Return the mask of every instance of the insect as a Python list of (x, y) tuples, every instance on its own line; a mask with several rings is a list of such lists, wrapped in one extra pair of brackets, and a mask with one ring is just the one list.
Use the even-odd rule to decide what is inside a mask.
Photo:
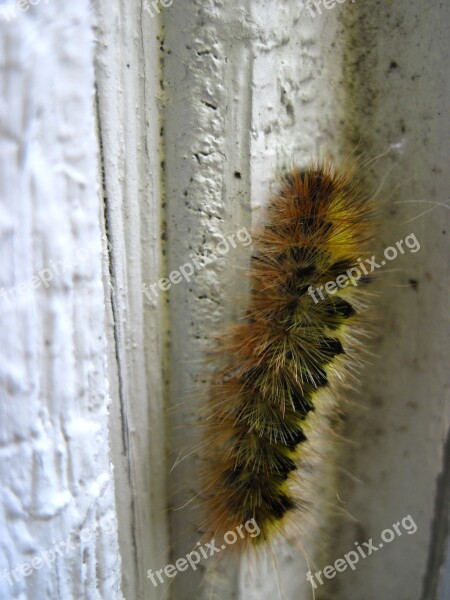
[(314, 458), (317, 433), (323, 421), (332, 418), (342, 392), (340, 381), (350, 381), (361, 364), (362, 343), (357, 333), (364, 332), (368, 276), (352, 281), (351, 274), (368, 255), (375, 230), (373, 201), (349, 168), (338, 170), (327, 161), (318, 161), (303, 169), (295, 167), (281, 177), (278, 191), (270, 200), (263, 224), (253, 237), (255, 249), (250, 268), (250, 292), (243, 320), (227, 329), (218, 339), (215, 354), (219, 364), (211, 385), (203, 425), (205, 467), (202, 476), (206, 538), (220, 538), (248, 521), (257, 522), (259, 536), (239, 536), (235, 546), (238, 550), (267, 546), (275, 537), (301, 521), (310, 501), (304, 482)]

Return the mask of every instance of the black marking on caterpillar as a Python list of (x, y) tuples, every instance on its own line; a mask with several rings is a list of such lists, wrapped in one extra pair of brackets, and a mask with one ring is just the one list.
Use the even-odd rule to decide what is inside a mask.
[(206, 539), (217, 537), (254, 518), (261, 531), (261, 536), (241, 539), (235, 548), (260, 545), (269, 541), (283, 528), (288, 515), (297, 511), (299, 519), (308, 502), (294, 484), (301, 480), (303, 459), (308, 457), (311, 429), (318, 414), (333, 410), (331, 396), (337, 397), (336, 373), (342, 376), (355, 367), (359, 318), (363, 308), (364, 287), (347, 286), (315, 303), (307, 290), (326, 284), (358, 265), (358, 259), (369, 256), (369, 244), (373, 234), (373, 206), (362, 185), (347, 171), (337, 171), (327, 163), (317, 163), (306, 169), (295, 168), (282, 179), (279, 192), (270, 200), (265, 223), (255, 236), (256, 248), (251, 260), (250, 272), (251, 290), (244, 322), (230, 327), (218, 340), (216, 355), (221, 364), (211, 385), (204, 426), (206, 468), (202, 476)]

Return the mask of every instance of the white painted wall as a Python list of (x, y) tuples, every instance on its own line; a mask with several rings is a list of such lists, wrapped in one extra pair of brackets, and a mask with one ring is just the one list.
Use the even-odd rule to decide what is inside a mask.
[(0, 251), (1, 257), (0, 288), (10, 291), (1, 297), (0, 390), (0, 598), (5, 599), (120, 599), (120, 560), (118, 552), (113, 478), (109, 451), (108, 418), (109, 398), (106, 378), (105, 313), (102, 279), (101, 234), (97, 182), (97, 146), (94, 105), (94, 48), (89, 1), (42, 3), (8, 21), (0, 18)]
[[(400, 257), (378, 286), (378, 332), (372, 346), (374, 356), (346, 422), (346, 434), (355, 444), (339, 451), (335, 476), (320, 504), (332, 500), (303, 542), (316, 571), (333, 562), (360, 541), (379, 538), (380, 532), (410, 512), (419, 528), (315, 591), (318, 598), (349, 599), (444, 600), (448, 597), (450, 468), (445, 444), (450, 422), (447, 364), (449, 341), (448, 207), (435, 205), (448, 202), (448, 9), (444, 2), (345, 2), (313, 18), (300, 0), (176, 0), (153, 17), (140, 1), (65, 3), (45, 0), (9, 21), (0, 19), (0, 115), (1, 289), (19, 285), (60, 259), (69, 263), (48, 285), (1, 301), (0, 442), (1, 509), (0, 598), (108, 598), (147, 599), (234, 598), (258, 600), (279, 597), (280, 586), (287, 599), (310, 599), (304, 557), (283, 544), (278, 550), (279, 574), (268, 564), (249, 572), (247, 565), (207, 563), (196, 571), (183, 572), (167, 587), (154, 588), (145, 574), (185, 555), (200, 538), (199, 515), (192, 500), (198, 490), (198, 457), (190, 455), (170, 471), (174, 461), (196, 441), (196, 422), (211, 366), (203, 360), (204, 351), (222, 325), (239, 317), (237, 298), (247, 287), (242, 275), (252, 250), (240, 247), (150, 302), (142, 290), (195, 256), (212, 255), (221, 237), (257, 220), (278, 169), (319, 155), (346, 156), (359, 147), (368, 159), (381, 155), (367, 179), (372, 189), (378, 189), (382, 210), (379, 251), (413, 231), (422, 244), (420, 252)], [(1, 570), (20, 566), (70, 536), (77, 543), (82, 527), (99, 534), (10, 585)], [(76, 261), (76, 251), (89, 246), (89, 259)]]

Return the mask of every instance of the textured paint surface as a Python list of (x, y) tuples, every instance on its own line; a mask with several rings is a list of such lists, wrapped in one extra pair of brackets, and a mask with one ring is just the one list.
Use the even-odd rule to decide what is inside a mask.
[(161, 157), (159, 149), (160, 129), (157, 101), (159, 96), (159, 61), (158, 20), (150, 18), (138, 2), (123, 2), (111, 7), (110, 3), (99, 1), (95, 3), (96, 15), (95, 35), (97, 42), (96, 71), (97, 81), (98, 131), (101, 159), (105, 224), (110, 245), (109, 262), (105, 271), (108, 318), (107, 324), (109, 377), (114, 400), (111, 411), (112, 456), (115, 467), (116, 496), (123, 579), (123, 594), (130, 600), (161, 598), (161, 590), (153, 587), (146, 575), (148, 569), (167, 565), (169, 548), (167, 516), (165, 416), (163, 374), (165, 347), (165, 298), (162, 292), (154, 299), (147, 297), (149, 286), (162, 276), (162, 190), (160, 181)]
[[(1, 529), (0, 598), (122, 598), (129, 599), (239, 598), (247, 600), (312, 599), (303, 554), (283, 544), (277, 549), (278, 578), (271, 563), (255, 566), (207, 563), (180, 574), (167, 586), (153, 587), (146, 574), (186, 555), (201, 537), (195, 503), (200, 462), (189, 455), (210, 366), (202, 359), (216, 330), (240, 315), (239, 297), (246, 288), (243, 274), (252, 250), (240, 246), (221, 257), (213, 249), (223, 237), (258, 220), (276, 172), (285, 165), (319, 155), (348, 156), (358, 147), (374, 162), (367, 181), (384, 199), (379, 251), (413, 231), (421, 243), (420, 253), (401, 256), (383, 273), (377, 302), (380, 318), (372, 362), (346, 424), (346, 436), (355, 443), (338, 456), (339, 468), (321, 504), (333, 500), (304, 543), (314, 571), (332, 563), (346, 552), (411, 513), (419, 528), (316, 590), (317, 599), (447, 600), (449, 586), (448, 511), (450, 468), (445, 444), (449, 425), (448, 207), (436, 205), (448, 202), (448, 4), (373, 0), (339, 3), (313, 18), (300, 0), (176, 0), (152, 18), (141, 1), (110, 3), (96, 0), (94, 30), (88, 3), (43, 2), (8, 22), (1, 21), (0, 184), (0, 289), (27, 284), (1, 296), (0, 419)], [(213, 258), (212, 264), (149, 301), (142, 290), (192, 259)], [(49, 567), (42, 564), (10, 586), (2, 568), (18, 568), (60, 544), (60, 554)], [(111, 246), (101, 270), (99, 211)], [(112, 402), (110, 419), (115, 490), (112, 485), (108, 438), (108, 377)], [(34, 276), (47, 267), (53, 272), (48, 288)], [(60, 276), (53, 271), (58, 260), (68, 261)], [(170, 327), (170, 353), (165, 344)], [(118, 530), (122, 575), (116, 537)]]
[[(164, 121), (167, 217), (168, 273), (188, 261), (190, 254), (200, 261), (207, 259), (215, 261), (188, 282), (184, 281), (170, 290), (171, 349), (170, 358), (170, 394), (172, 409), (172, 463), (195, 444), (195, 427), (186, 427), (186, 423), (195, 423), (202, 400), (208, 368), (202, 359), (211, 337), (225, 319), (237, 315), (236, 302), (224, 303), (225, 289), (231, 290), (235, 299), (242, 289), (238, 270), (249, 259), (242, 249), (231, 250), (225, 257), (218, 256), (213, 249), (223, 236), (249, 224), (250, 218), (248, 189), (250, 184), (249, 156), (252, 90), (249, 84), (253, 59), (250, 40), (256, 35), (252, 24), (246, 17), (246, 3), (230, 4), (194, 1), (188, 4), (175, 3), (163, 15), (165, 29), (164, 48), (164, 93), (167, 100)], [(198, 512), (195, 508), (199, 462), (194, 458), (179, 463), (171, 475), (172, 533), (172, 559), (176, 560), (190, 551), (201, 537)], [(231, 568), (225, 572), (215, 571), (200, 589), (207, 564), (195, 571), (187, 571), (173, 581), (171, 587), (175, 599), (191, 593), (208, 598), (213, 584), (213, 597), (234, 594), (238, 584), (238, 570)]]
[[(97, 154), (93, 100), (93, 42), (88, 1), (73, 3), (40, 4), (10, 22), (0, 22), (0, 133), (0, 211), (0, 250), (2, 261), (0, 288), (16, 291), (1, 298), (0, 391), (0, 530), (0, 598), (40, 599), (121, 598), (113, 480), (109, 452), (104, 313), (97, 176)], [(8, 575), (3, 568), (16, 571)]]

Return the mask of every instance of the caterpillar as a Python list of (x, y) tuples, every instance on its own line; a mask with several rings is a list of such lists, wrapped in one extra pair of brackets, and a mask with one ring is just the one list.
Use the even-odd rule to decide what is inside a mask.
[(332, 417), (342, 391), (341, 382), (349, 381), (362, 364), (360, 333), (364, 333), (364, 316), (368, 303), (365, 288), (371, 276), (362, 277), (355, 286), (349, 281), (344, 285), (328, 285), (358, 266), (368, 254), (374, 235), (374, 205), (363, 184), (348, 166), (339, 171), (328, 161), (314, 161), (306, 168), (295, 167), (280, 177), (279, 189), (270, 199), (263, 223), (253, 237), (255, 248), (249, 270), (250, 292), (243, 320), (231, 326), (218, 336), (214, 354), (219, 363), (209, 388), (202, 425), (205, 463), (201, 478), (205, 538), (217, 538), (253, 519), (258, 525), (261, 535), (239, 538), (235, 548), (241, 550), (267, 546), (292, 523), (301, 519), (310, 502), (301, 482), (306, 480), (305, 465), (313, 454), (315, 431), (322, 418)]

